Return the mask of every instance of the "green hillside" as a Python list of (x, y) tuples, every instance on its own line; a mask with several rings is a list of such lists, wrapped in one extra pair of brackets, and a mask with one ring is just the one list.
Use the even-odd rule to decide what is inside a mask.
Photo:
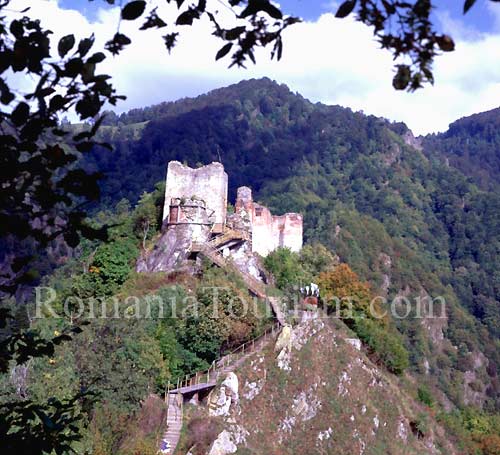
[[(302, 395), (304, 382), (322, 384), (315, 394), (324, 406), (317, 415), (344, 421), (344, 429), (333, 428), (333, 437), (320, 446), (328, 453), (349, 453), (351, 433), (362, 428), (360, 441), (371, 441), (374, 453), (402, 453), (394, 436), (401, 427), (412, 453), (423, 453), (431, 446), (442, 453), (498, 454), (500, 439), (500, 193), (498, 185), (496, 134), (491, 126), (499, 120), (496, 111), (455, 122), (448, 133), (416, 140), (406, 126), (341, 107), (315, 104), (268, 79), (244, 81), (202, 96), (107, 116), (99, 138), (112, 143), (113, 151), (97, 148), (83, 158), (86, 169), (102, 173), (100, 202), (92, 207), (92, 226), (110, 225), (108, 241), (82, 241), (78, 249), (46, 252), (52, 263), (40, 271), (42, 285), (53, 287), (58, 293), (51, 303), (53, 311), (78, 310), (79, 301), (94, 303), (97, 312), (119, 312), (121, 316), (95, 319), (86, 314), (68, 318), (30, 319), (13, 298), (10, 303), (18, 325), (46, 337), (63, 335), (68, 326), (81, 325), (82, 333), (54, 347), (50, 355), (34, 360), (26, 371), (19, 369), (0, 377), (1, 406), (24, 397), (43, 403), (48, 396), (57, 398), (56, 405), (79, 396), (67, 433), (80, 432), (84, 437), (73, 445), (78, 453), (134, 455), (156, 454), (165, 423), (162, 403), (155, 396), (165, 394), (165, 386), (207, 368), (222, 355), (263, 333), (273, 323), (264, 301), (258, 299), (250, 314), (234, 302), (248, 297), (248, 288), (235, 271), (215, 268), (201, 261), (195, 273), (135, 273), (138, 255), (152, 249), (160, 236), (166, 166), (171, 159), (196, 167), (220, 160), (228, 173), (230, 202), (234, 203), (236, 187), (251, 186), (255, 198), (276, 213), (300, 212), (304, 219), (304, 248), (300, 254), (280, 249), (262, 262), (273, 277), (272, 296), (296, 296), (296, 284), (318, 282), (324, 292), (358, 296), (355, 317), (343, 316), (309, 338), (295, 354), (296, 375), (276, 369), (276, 352), (266, 351), (262, 361), (269, 378), (263, 391), (276, 396), (269, 408), (265, 393), (252, 403), (243, 402), (242, 426), (251, 427), (251, 419), (268, 418), (256, 426), (266, 437), (253, 434), (247, 439), (255, 454), (276, 450), (277, 418), (297, 405), (289, 398)], [(305, 422), (300, 433), (287, 441), (286, 453), (301, 453), (313, 443)], [(341, 371), (357, 363), (352, 395), (337, 398)], [(386, 300), (376, 308), (389, 314), (378, 321), (369, 317), (368, 302), (376, 295)], [(429, 305), (415, 306), (429, 296), (446, 302), (431, 318)], [(249, 381), (257, 380), (251, 362), (237, 372)], [(389, 423), (374, 436), (368, 424), (383, 417)], [(368, 373), (384, 380), (364, 395)], [(180, 439), (187, 450), (191, 435), (188, 427)], [(223, 288), (219, 302), (206, 288)], [(348, 341), (353, 336), (363, 343), (359, 350)], [(221, 303), (223, 312), (217, 319), (211, 313)], [(194, 311), (191, 301), (201, 302), (201, 312)], [(150, 308), (147, 318), (135, 317)], [(211, 434), (219, 427), (204, 427)], [(34, 312), (33, 301), (26, 306)]]
[[(114, 153), (96, 152), (88, 163), (105, 174), (103, 204), (111, 206), (123, 197), (135, 203), (140, 194), (164, 178), (166, 162), (173, 159), (195, 166), (221, 160), (230, 176), (230, 196), (240, 184), (251, 186), (259, 199), (276, 212), (297, 211), (304, 214), (305, 240), (322, 242), (377, 288), (385, 286), (391, 298), (404, 289), (412, 297), (426, 292), (434, 296), (443, 296), (447, 302), (448, 318), (444, 327), (446, 346), (433, 343), (423, 325), (402, 321), (399, 328), (405, 333), (415, 371), (431, 370), (435, 381), (458, 403), (471, 394), (457, 385), (462, 383), (465, 366), (480, 350), (491, 360), (487, 371), (480, 378), (483, 405), (495, 409), (498, 405), (498, 383), (500, 319), (499, 289), (500, 192), (482, 190), (457, 167), (444, 163), (441, 154), (446, 138), (435, 137), (425, 141), (423, 152), (407, 144), (408, 131), (405, 126), (336, 106), (314, 104), (269, 79), (245, 81), (196, 98), (167, 103), (122, 115), (116, 122), (149, 121), (138, 141), (118, 140)], [(475, 134), (486, 144), (492, 137)], [(387, 255), (391, 266), (382, 264)]]

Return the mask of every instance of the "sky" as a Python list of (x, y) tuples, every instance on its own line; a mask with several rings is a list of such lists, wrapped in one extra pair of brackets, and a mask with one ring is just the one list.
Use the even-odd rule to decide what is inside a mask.
[[(123, 22), (120, 29), (132, 38), (133, 44), (117, 57), (108, 56), (100, 70), (113, 76), (113, 82), (119, 93), (127, 95), (127, 100), (118, 104), (117, 112), (204, 93), (210, 90), (246, 79), (266, 76), (288, 86), (312, 101), (345, 106), (355, 110), (406, 123), (416, 135), (445, 131), (450, 123), (461, 117), (500, 106), (500, 4), (486, 0), (479, 0), (467, 15), (462, 15), (462, 0), (437, 0), (434, 19), (439, 29), (453, 37), (456, 44), (456, 51), (437, 57), (434, 67), (435, 84), (410, 94), (392, 89), (393, 63), (391, 54), (380, 49), (369, 28), (351, 18), (339, 20), (333, 17), (339, 2), (330, 0), (281, 0), (279, 4), (284, 12), (302, 17), (303, 21), (284, 34), (284, 52), (281, 62), (270, 61), (268, 52), (258, 51), (256, 65), (250, 65), (248, 69), (228, 68), (228, 60), (215, 61), (215, 54), (222, 45), (211, 34), (211, 24), (202, 23), (185, 31), (171, 55), (165, 49), (158, 31), (139, 32), (136, 25)], [(44, 26), (52, 30), (56, 38), (72, 32), (79, 38), (96, 33), (96, 49), (114, 34), (118, 26), (119, 8), (107, 6), (105, 0), (12, 0), (11, 9), (20, 10), (27, 5), (31, 6), (30, 14), (40, 18)], [(222, 5), (219, 12), (221, 19), (231, 21)]]

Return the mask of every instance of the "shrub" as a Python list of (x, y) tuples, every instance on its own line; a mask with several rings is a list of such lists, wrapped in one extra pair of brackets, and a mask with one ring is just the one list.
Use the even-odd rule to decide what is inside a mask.
[(357, 318), (351, 327), (362, 341), (377, 355), (385, 366), (392, 372), (399, 375), (409, 366), (409, 356), (408, 352), (403, 345), (402, 341), (397, 334), (390, 332), (388, 328), (373, 320), (362, 318)]
[(430, 407), (434, 405), (434, 400), (432, 396), (430, 391), (426, 385), (421, 385), (418, 389), (417, 393), (418, 399), (421, 402), (426, 405)]
[(308, 283), (312, 280), (312, 276), (305, 271), (301, 263), (299, 255), (286, 248), (278, 248), (267, 256), (264, 260), (264, 264), (267, 270), (273, 274), (276, 286), (280, 289), (285, 290), (289, 289), (294, 286), (301, 286)]

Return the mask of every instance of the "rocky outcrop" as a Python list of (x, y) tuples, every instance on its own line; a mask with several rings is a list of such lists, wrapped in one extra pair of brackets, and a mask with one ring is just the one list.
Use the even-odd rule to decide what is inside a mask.
[(161, 236), (157, 241), (151, 251), (144, 251), (141, 255), (136, 265), (136, 272), (170, 272), (178, 270), (186, 269), (189, 265), (187, 260), (194, 242), (202, 244), (206, 243), (210, 237), (211, 227), (205, 207), (197, 205), (192, 201), (192, 205), (186, 206), (182, 206), (182, 214), (186, 221), (181, 224), (170, 224), (165, 227)]
[(233, 441), (232, 435), (229, 431), (225, 430), (219, 434), (217, 438), (214, 442), (209, 452), (209, 455), (225, 455), (235, 453), (237, 450), (237, 445)]
[(248, 432), (241, 426), (235, 423), (233, 416), (239, 414), (239, 380), (237, 376), (234, 372), (230, 372), (226, 377), (220, 386), (212, 391), (208, 399), (209, 415), (213, 417), (221, 417), (225, 419), (226, 427), (222, 432), (220, 432), (209, 450), (208, 455), (226, 455), (236, 453), (239, 444), (245, 443)]
[(225, 455), (243, 452), (248, 448), (252, 453), (287, 454), (324, 453), (354, 454), (389, 453), (405, 455), (409, 453), (450, 454), (456, 453), (452, 445), (445, 439), (439, 425), (428, 415), (428, 429), (424, 435), (415, 430), (422, 409), (404, 389), (403, 382), (375, 366), (366, 356), (358, 340), (340, 321), (306, 318), (293, 327), (285, 325), (273, 348), (257, 353), (243, 365), (236, 375), (227, 378), (210, 398), (211, 415), (223, 420), (223, 427), (207, 452), (208, 455)]
[(218, 436), (216, 440), (213, 443), (207, 455), (227, 455), (235, 453), (238, 449), (238, 445), (244, 444), (246, 441), (246, 436), (248, 433), (244, 428), (238, 425), (229, 424), (228, 429), (223, 430)]
[(420, 138), (415, 138), (412, 131), (411, 130), (407, 130), (402, 137), (403, 137), (404, 142), (408, 145), (420, 151), (421, 150), (423, 149), (422, 144), (422, 142)]
[(317, 319), (317, 313), (303, 312), (306, 314), (311, 314), (316, 316), (315, 318), (307, 319), (307, 323), (302, 323), (292, 329), (290, 326), (284, 326), (276, 344), (275, 349), (280, 351), (279, 352), (276, 359), (277, 365), (281, 370), (290, 371), (292, 355), (294, 350), (300, 350), (310, 337), (314, 335), (324, 327), (324, 322), (318, 318)]
[(392, 261), (391, 257), (387, 254), (383, 252), (379, 254), (378, 260), (379, 264), (379, 268), (382, 274), (382, 283), (380, 289), (383, 295), (387, 297), (391, 283), (391, 275)]
[(222, 383), (220, 387), (215, 389), (212, 392), (209, 397), (208, 403), (209, 409), (209, 415), (214, 416), (228, 416), (231, 410), (231, 406), (237, 405), (239, 398), (239, 383), (238, 378), (234, 372), (230, 372)]
[(251, 246), (249, 242), (243, 242), (243, 243), (233, 248), (223, 250), (223, 256), (231, 259), (235, 267), (242, 272), (250, 275), (257, 279), (261, 280), (261, 270), (263, 269), (257, 257), (251, 252)]

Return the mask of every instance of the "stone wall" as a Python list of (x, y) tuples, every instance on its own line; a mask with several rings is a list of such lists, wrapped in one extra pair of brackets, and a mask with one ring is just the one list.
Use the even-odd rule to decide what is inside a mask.
[(240, 187), (237, 192), (236, 213), (242, 217), (250, 219), (252, 235), (252, 251), (257, 253), (262, 256), (266, 256), (272, 251), (279, 247), (285, 247), (289, 248), (293, 251), (298, 252), (302, 247), (303, 224), (302, 215), (295, 213), (289, 213), (279, 216), (273, 216), (268, 208), (253, 202), (251, 191), (249, 187)]
[(301, 215), (297, 213), (287, 213), (281, 216), (273, 216), (273, 230), (277, 236), (278, 246), (290, 248), (292, 251), (296, 252), (301, 251), (303, 239), (303, 220)]
[(228, 177), (222, 164), (215, 162), (200, 168), (194, 169), (184, 165), (177, 161), (172, 161), (168, 163), (165, 194), (165, 202), (163, 214), (163, 220), (168, 219), (171, 201), (176, 198), (185, 199), (192, 198), (201, 199), (205, 202), (209, 218), (215, 222), (213, 232), (221, 232), (225, 223), (227, 208), (227, 199)]

